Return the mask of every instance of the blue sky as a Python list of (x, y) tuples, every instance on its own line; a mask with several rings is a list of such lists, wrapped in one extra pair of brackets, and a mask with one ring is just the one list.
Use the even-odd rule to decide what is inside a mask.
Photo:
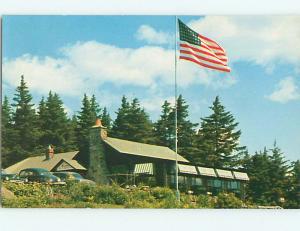
[[(83, 93), (95, 94), (101, 106), (107, 106), (113, 118), (120, 103), (120, 99), (124, 94), (130, 98), (138, 97), (154, 122), (159, 116), (163, 100), (173, 101), (174, 89), (174, 17), (170, 16), (4, 16), (3, 22), (3, 94), (12, 99), (13, 93), (20, 80), (20, 74), (24, 75), (36, 103), (51, 90), (57, 92), (64, 101), (67, 112), (71, 115), (79, 110)], [(190, 120), (200, 123), (200, 118), (210, 114), (209, 106), (218, 94), (227, 110), (231, 111), (239, 123), (239, 127), (242, 131), (241, 143), (247, 146), (250, 152), (272, 147), (275, 138), (289, 160), (300, 159), (300, 124), (299, 120), (300, 108), (300, 31), (299, 27), (300, 17), (284, 16), (271, 17), (223, 16), (183, 16), (179, 18), (198, 32), (219, 42), (227, 51), (232, 72), (228, 74), (207, 70), (185, 61), (178, 61), (178, 90), (190, 106)]]

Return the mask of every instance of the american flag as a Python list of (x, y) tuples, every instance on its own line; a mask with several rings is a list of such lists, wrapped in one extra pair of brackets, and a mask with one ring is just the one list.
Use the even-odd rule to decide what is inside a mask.
[(214, 41), (204, 36), (199, 34), (191, 29), (178, 19), (179, 28), (180, 42), (180, 59), (191, 61), (206, 68), (208, 68), (224, 72), (230, 72), (230, 68), (228, 66), (228, 59), (226, 55), (225, 50)]

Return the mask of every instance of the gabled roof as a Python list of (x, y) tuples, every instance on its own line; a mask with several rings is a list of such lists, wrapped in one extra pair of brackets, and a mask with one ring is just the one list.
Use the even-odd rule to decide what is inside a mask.
[[(140, 156), (155, 158), (160, 159), (171, 160), (175, 161), (176, 160), (176, 156), (175, 152), (168, 148), (169, 147), (153, 145), (142, 143), (125, 140), (116, 138), (107, 137), (107, 138), (103, 140), (103, 141), (114, 149), (121, 153)], [(178, 154), (177, 153), (177, 158), (179, 162), (189, 162), (189, 161), (185, 159), (185, 158)]]
[(22, 169), (31, 168), (42, 168), (46, 169), (50, 171), (56, 166), (57, 166), (60, 161), (63, 160), (70, 164), (75, 169), (85, 169), (84, 167), (80, 165), (77, 161), (72, 159), (80, 152), (76, 151), (71, 152), (61, 153), (54, 154), (53, 158), (48, 160), (45, 157), (45, 155), (38, 156), (34, 157), (30, 157), (11, 166), (4, 170), (8, 173), (19, 173)]

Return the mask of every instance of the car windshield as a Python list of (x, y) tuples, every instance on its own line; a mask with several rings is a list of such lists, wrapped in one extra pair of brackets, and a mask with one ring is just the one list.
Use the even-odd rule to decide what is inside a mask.
[(73, 177), (74, 177), (78, 179), (83, 179), (83, 178), (80, 174), (76, 173), (72, 173)]
[(62, 179), (66, 179), (67, 178), (67, 174), (63, 173), (58, 173), (56, 172), (52, 174)]
[(40, 175), (51, 175), (51, 174), (48, 170), (44, 169), (37, 169), (37, 173)]

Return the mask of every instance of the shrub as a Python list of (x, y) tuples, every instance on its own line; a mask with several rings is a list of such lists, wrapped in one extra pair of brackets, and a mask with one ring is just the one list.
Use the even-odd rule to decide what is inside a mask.
[(126, 192), (122, 188), (115, 186), (99, 186), (96, 188), (95, 195), (95, 201), (96, 203), (107, 204), (111, 204), (122, 205), (126, 203), (128, 199), (128, 196)]
[(2, 206), (8, 208), (36, 208), (45, 207), (46, 203), (47, 205), (47, 200), (46, 198), (40, 199), (42, 198), (32, 197), (21, 196), (16, 198), (10, 199), (2, 199)]
[(96, 186), (87, 184), (74, 184), (72, 185), (71, 185), (69, 189), (68, 188), (70, 194), (69, 194), (72, 200), (77, 201), (90, 202), (94, 201), (96, 193)]
[(150, 191), (153, 196), (157, 199), (168, 199), (175, 200), (176, 198), (175, 192), (173, 191), (169, 188), (163, 187), (164, 188), (160, 187), (156, 187), (154, 188)]
[(215, 206), (216, 201), (214, 197), (207, 195), (198, 195), (196, 198), (196, 203), (198, 208), (214, 208)]
[(145, 191), (137, 188), (130, 191), (129, 196), (130, 194), (130, 199), (133, 200), (144, 201), (153, 202), (155, 201), (155, 197), (152, 195), (151, 195), (150, 191)]
[(221, 193), (219, 194), (218, 194), (215, 207), (218, 208), (242, 208), (243, 206), (243, 202), (239, 199), (232, 193), (226, 194), (228, 193)]

